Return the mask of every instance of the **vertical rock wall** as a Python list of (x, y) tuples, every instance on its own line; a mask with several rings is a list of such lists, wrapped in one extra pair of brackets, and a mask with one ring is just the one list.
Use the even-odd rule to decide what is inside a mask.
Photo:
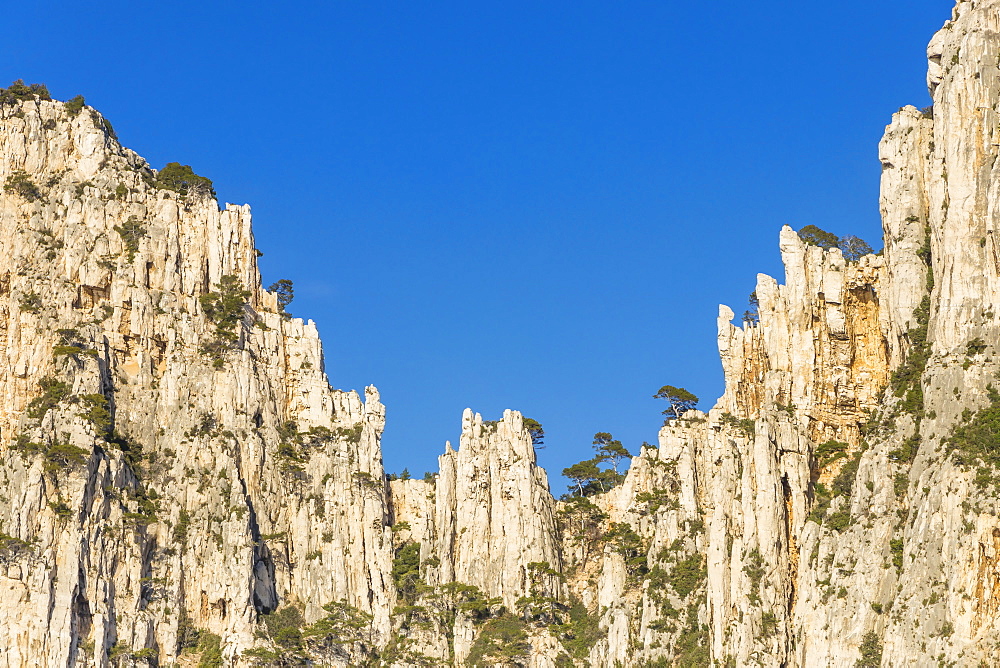
[[(996, 246), (1000, 112), (1000, 0), (961, 1), (928, 50), (933, 109), (896, 112), (879, 147), (885, 251), (848, 263), (839, 251), (808, 246), (788, 227), (779, 234), (786, 281), (758, 276), (759, 322), (733, 326), (731, 309), (720, 308), (718, 339), (727, 388), (714, 409), (665, 424), (657, 445), (635, 456), (623, 485), (589, 499), (554, 501), (519, 412), (508, 411), (495, 423), (465, 411), (458, 451), (447, 446), (435, 479), (384, 482), (379, 444), (386, 413), (373, 387), (361, 396), (329, 388), (316, 326), (281, 313), (274, 295), (261, 288), (248, 207), (219, 206), (207, 192), (165, 190), (143, 159), (120, 146), (99, 114), (40, 99), (0, 107), (0, 299), (0, 628), (4, 628), (0, 666), (174, 662), (197, 631), (219, 635), (224, 663), (246, 666), (267, 616), (295, 606), (307, 624), (325, 616), (324, 604), (339, 601), (367, 615), (364, 642), (340, 638), (316, 661), (322, 665), (484, 665), (507, 632), (516, 662), (532, 667), (682, 665), (846, 666), (991, 665), (1000, 650), (1000, 549), (993, 444), (986, 442), (978, 458), (955, 445), (954, 430), (997, 407), (1000, 259)], [(226, 292), (239, 292), (237, 316), (223, 327), (205, 297)]]
[(463, 415), (460, 446), (457, 452), (448, 447), (439, 459), (440, 471), (436, 485), (435, 524), (437, 528), (435, 553), (441, 562), (437, 581), (443, 583), (456, 581), (477, 586), (488, 595), (502, 598), (511, 607), (528, 589), (526, 566), (533, 562), (547, 562), (555, 569), (562, 570), (555, 528), (555, 504), (549, 492), (546, 472), (537, 466), (532, 442), (519, 413), (507, 410), (500, 421), (484, 423), (480, 415), (467, 409)]
[[(210, 195), (157, 189), (146, 162), (117, 143), (101, 117), (87, 107), (75, 116), (59, 102), (37, 100), (0, 109), (0, 182), (29, 181), (36, 193), (9, 188), (0, 195), (0, 394), (0, 445), (4, 450), (1, 505), (0, 625), (7, 629), (0, 665), (107, 665), (110, 648), (119, 657), (142, 651), (167, 661), (178, 652), (178, 632), (193, 627), (220, 635), (227, 656), (253, 644), (258, 615), (289, 604), (301, 605), (307, 619), (316, 619), (326, 601), (343, 600), (373, 614), (376, 633), (386, 633), (395, 595), (389, 576), (392, 556), (379, 445), (385, 412), (373, 387), (361, 398), (329, 388), (315, 326), (280, 314), (274, 297), (261, 288), (248, 208), (230, 205), (221, 211)], [(248, 301), (233, 331), (234, 341), (216, 363), (202, 351), (218, 337), (199, 297), (217, 289), (224, 276), (231, 276)]]

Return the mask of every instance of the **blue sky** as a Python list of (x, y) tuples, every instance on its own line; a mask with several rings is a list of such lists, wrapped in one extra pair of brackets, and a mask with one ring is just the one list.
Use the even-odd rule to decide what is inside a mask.
[(331, 383), (344, 389), (376, 384), (389, 410), (383, 450), (387, 470), (433, 471), (446, 438), (456, 442), (466, 405), (495, 420), (505, 408), (516, 408), (544, 423), (548, 447), (539, 454), (559, 494), (561, 468), (590, 456), (593, 433), (608, 430), (631, 448), (656, 439), (662, 406), (650, 396), (663, 384), (685, 386), (710, 406), (723, 390), (714, 325), (719, 302), (742, 312), (758, 271), (782, 277), (777, 247), (779, 226), (815, 224), (838, 234), (857, 234), (879, 247), (877, 142), (892, 112), (904, 104), (926, 105), (924, 45), (950, 14), (951, 0), (713, 2), (453, 2), (109, 2), (26, 2), (7, 7), (0, 57), (7, 80), (43, 81), (60, 100), (80, 93), (112, 121), (122, 141), (158, 166), (177, 160), (214, 180), (221, 200), (252, 204), (265, 281), (290, 278), (297, 288), (292, 313), (316, 320), (323, 335)]

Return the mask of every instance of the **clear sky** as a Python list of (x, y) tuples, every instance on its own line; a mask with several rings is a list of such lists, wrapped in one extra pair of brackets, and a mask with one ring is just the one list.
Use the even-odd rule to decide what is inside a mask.
[(643, 441), (655, 442), (662, 406), (650, 396), (663, 384), (685, 386), (708, 408), (723, 391), (714, 324), (719, 302), (742, 312), (758, 271), (783, 277), (776, 245), (779, 226), (815, 224), (838, 234), (857, 234), (880, 248), (877, 143), (892, 112), (904, 104), (927, 105), (924, 46), (950, 14), (952, 0), (839, 0), (835, 2), (658, 1), (302, 2), (37, 2), (5, 6), (0, 79), (47, 83), (56, 99), (81, 94), (112, 121), (122, 141), (158, 166), (176, 160), (213, 179), (221, 200), (252, 205), (266, 284), (285, 277), (295, 282), (294, 315), (315, 319), (324, 338), (328, 373), (335, 388), (378, 386), (389, 412), (383, 444), (387, 470), (433, 471), (446, 438), (456, 442), (465, 406), (496, 420), (504, 408), (515, 408), (544, 423), (548, 447), (539, 454), (559, 494), (561, 468), (590, 456), (593, 433), (608, 430), (634, 450)]

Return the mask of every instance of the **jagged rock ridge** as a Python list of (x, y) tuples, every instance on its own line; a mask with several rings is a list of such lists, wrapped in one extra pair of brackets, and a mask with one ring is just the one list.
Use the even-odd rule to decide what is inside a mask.
[(1000, 413), (997, 308), (1000, 266), (994, 233), (1000, 100), (1000, 0), (961, 2), (927, 49), (933, 109), (902, 108), (893, 118), (879, 147), (885, 252), (848, 263), (840, 252), (807, 245), (788, 227), (779, 234), (786, 282), (758, 276), (759, 322), (735, 327), (728, 307), (720, 308), (719, 342), (727, 388), (714, 409), (669, 422), (632, 463), (624, 484), (598, 496), (554, 501), (521, 416), (511, 410), (495, 423), (466, 411), (459, 450), (447, 446), (434, 480), (384, 480), (378, 441), (386, 414), (373, 387), (364, 398), (329, 388), (315, 327), (282, 314), (274, 296), (261, 288), (247, 207), (219, 207), (206, 189), (166, 190), (143, 159), (121, 147), (98, 113), (39, 98), (0, 107), (0, 349), (5, 372), (0, 420), (4, 491), (0, 497), (0, 610), (4, 639), (0, 665), (278, 664), (308, 660), (324, 665), (726, 666), (993, 665), (999, 652), (1000, 564), (994, 417)]
[[(97, 112), (85, 107), (76, 114), (59, 102), (33, 99), (0, 109), (0, 180), (7, 184), (0, 208), (0, 338), (0, 358), (5, 369), (0, 434), (6, 451), (0, 507), (4, 594), (0, 614), (6, 633), (1, 665), (107, 665), (109, 655), (140, 654), (172, 660), (193, 629), (220, 636), (227, 657), (252, 644), (258, 616), (290, 601), (302, 606), (307, 619), (319, 617), (323, 603), (341, 599), (372, 615), (375, 634), (387, 634), (395, 593), (390, 581), (392, 554), (379, 441), (385, 412), (373, 387), (363, 403), (357, 394), (330, 389), (323, 371), (322, 354), (315, 325), (279, 314), (275, 297), (261, 288), (248, 207), (228, 205), (222, 210), (206, 192), (184, 194), (157, 187), (146, 162), (119, 144)], [(236, 318), (225, 327), (206, 317), (205, 295), (238, 294)]]

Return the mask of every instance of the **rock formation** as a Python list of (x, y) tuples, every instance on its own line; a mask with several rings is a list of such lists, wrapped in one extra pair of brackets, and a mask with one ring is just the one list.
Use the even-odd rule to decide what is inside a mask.
[(0, 103), (0, 450), (0, 666), (220, 665), (314, 665), (741, 666), (995, 666), (1000, 652), (1000, 472), (1000, 304), (1000, 166), (1000, 0), (960, 1), (927, 50), (933, 108), (896, 112), (879, 147), (884, 252), (855, 259), (805, 242), (789, 227), (779, 233), (786, 280), (758, 276), (759, 320), (733, 326), (733, 311), (721, 306), (717, 331), (727, 388), (714, 408), (667, 421), (654, 446), (634, 457), (624, 482), (603, 494), (554, 500), (521, 415), (509, 410), (495, 423), (466, 410), (458, 451), (446, 445), (438, 474), (425, 480), (387, 480), (378, 447), (386, 412), (374, 387), (361, 396), (329, 387), (315, 326), (284, 314), (276, 296), (261, 287), (248, 207), (216, 204), (210, 182), (177, 165), (158, 171), (118, 143), (108, 122), (91, 108), (24, 88)]
[(323, 604), (340, 599), (373, 616), (372, 633), (386, 636), (395, 595), (390, 576), (393, 558), (379, 444), (385, 414), (374, 387), (366, 390), (366, 399), (328, 387), (316, 327), (280, 313), (274, 296), (261, 289), (248, 208), (229, 205), (221, 212), (209, 191), (183, 193), (159, 186), (144, 160), (121, 146), (98, 113), (42, 99), (4, 105), (0, 111), (0, 180), (7, 184), (0, 207), (0, 322), (3, 405), (0, 432), (5, 450), (0, 517), (3, 598), (0, 613), (5, 634), (0, 665), (107, 665), (109, 656), (174, 657), (196, 633), (218, 635), (226, 658), (253, 644), (258, 616), (286, 604), (302, 605), (306, 619), (318, 618)]

